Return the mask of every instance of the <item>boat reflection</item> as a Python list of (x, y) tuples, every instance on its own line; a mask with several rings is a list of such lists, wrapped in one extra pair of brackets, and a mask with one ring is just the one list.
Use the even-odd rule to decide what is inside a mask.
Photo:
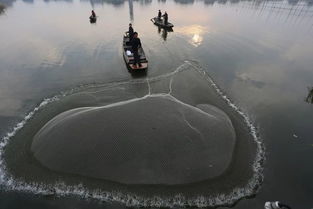
[(173, 29), (171, 28), (163, 28), (159, 26), (157, 26), (158, 28), (158, 32), (161, 36), (164, 41), (168, 40), (167, 39), (168, 34), (169, 32), (173, 32)]

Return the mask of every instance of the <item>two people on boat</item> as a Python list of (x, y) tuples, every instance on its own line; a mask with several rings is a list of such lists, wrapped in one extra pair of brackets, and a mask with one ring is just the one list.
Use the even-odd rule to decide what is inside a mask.
[(162, 16), (162, 13), (160, 9), (158, 12), (158, 19), (160, 22), (163, 16), (164, 24), (167, 25), (168, 23), (168, 15), (166, 11)]
[(95, 23), (97, 18), (96, 13), (95, 14), (94, 10), (91, 11), (91, 16), (89, 17), (90, 21), (90, 23)]
[(141, 46), (141, 42), (139, 38), (138, 39), (138, 34), (136, 31), (135, 33), (131, 23), (129, 25), (129, 29), (127, 33), (129, 38), (129, 43), (131, 47), (134, 58), (134, 62), (133, 67), (136, 68), (138, 63), (139, 67), (141, 67), (142, 66), (140, 62), (140, 56), (138, 51)]

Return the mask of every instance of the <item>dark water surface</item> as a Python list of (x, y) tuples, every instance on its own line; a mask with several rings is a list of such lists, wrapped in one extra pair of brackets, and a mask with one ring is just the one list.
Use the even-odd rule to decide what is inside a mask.
[[(239, 201), (234, 208), (262, 208), (265, 200), (280, 200), (289, 204), (295, 208), (313, 208), (313, 182), (313, 106), (305, 101), (313, 82), (313, 12), (312, 1), (195, 1), (184, 0), (164, 1), (124, 1), (120, 0), (104, 1), (28, 1), (2, 1), (8, 6), (0, 16), (0, 136), (4, 136), (44, 99), (83, 85), (123, 82), (135, 79), (127, 70), (123, 61), (121, 45), (123, 32), (127, 30), (128, 23), (133, 22), (135, 30), (138, 31), (149, 62), (148, 78), (172, 72), (188, 60), (195, 60), (213, 79), (226, 95), (246, 113), (257, 127), (266, 147), (266, 160), (262, 187), (254, 197)], [(125, 208), (118, 203), (104, 203), (72, 197), (44, 196), (0, 189), (0, 208)], [(175, 25), (174, 32), (167, 32), (154, 26), (150, 21), (158, 9), (169, 12), (169, 21)], [(91, 9), (94, 9), (99, 17), (96, 24), (90, 24), (88, 18)]]

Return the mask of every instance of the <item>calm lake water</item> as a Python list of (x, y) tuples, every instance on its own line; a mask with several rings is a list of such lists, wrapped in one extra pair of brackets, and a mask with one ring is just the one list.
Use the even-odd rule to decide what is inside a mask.
[[(232, 101), (248, 115), (258, 129), (258, 133), (266, 147), (266, 158), (263, 184), (258, 193), (253, 197), (239, 201), (233, 208), (263, 208), (264, 202), (270, 200), (279, 200), (287, 203), (296, 208), (313, 208), (313, 104), (306, 103), (305, 99), (313, 85), (313, 1), (291, 1), (187, 0), (127, 0), (100, 0), (10, 1), (1, 0), (7, 7), (0, 17), (0, 137), (4, 136), (44, 99), (82, 85), (97, 83), (98, 84), (136, 79), (127, 71), (122, 55), (122, 34), (128, 29), (128, 23), (132, 22), (142, 41), (149, 63), (147, 77), (153, 77), (171, 72), (187, 60), (197, 61)], [(100, 202), (72, 197), (44, 197), (36, 194), (22, 193), (2, 189), (0, 185), (0, 208), (124, 208), (125, 206), (115, 203)], [(168, 32), (153, 25), (150, 19), (156, 15), (158, 9), (169, 12), (169, 21), (175, 25), (173, 32)], [(95, 24), (90, 24), (88, 17), (93, 8), (99, 17)]]

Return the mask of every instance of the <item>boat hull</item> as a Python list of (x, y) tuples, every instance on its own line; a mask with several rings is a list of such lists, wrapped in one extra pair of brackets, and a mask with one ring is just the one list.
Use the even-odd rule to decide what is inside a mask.
[(165, 28), (170, 29), (174, 27), (174, 26), (173, 24), (168, 22), (169, 23), (165, 24), (164, 23), (162, 19), (160, 20), (159, 21), (158, 17), (155, 17), (150, 20), (154, 23), (154, 24), (163, 28)]
[(131, 70), (135, 71), (138, 70), (146, 70), (148, 67), (148, 61), (146, 58), (144, 50), (142, 48), (139, 48), (138, 52), (140, 56), (140, 62), (141, 66), (137, 65), (138, 66), (134, 66), (134, 57), (132, 52), (131, 47), (129, 43), (129, 37), (126, 35), (124, 35), (123, 38), (123, 57), (128, 69)]

